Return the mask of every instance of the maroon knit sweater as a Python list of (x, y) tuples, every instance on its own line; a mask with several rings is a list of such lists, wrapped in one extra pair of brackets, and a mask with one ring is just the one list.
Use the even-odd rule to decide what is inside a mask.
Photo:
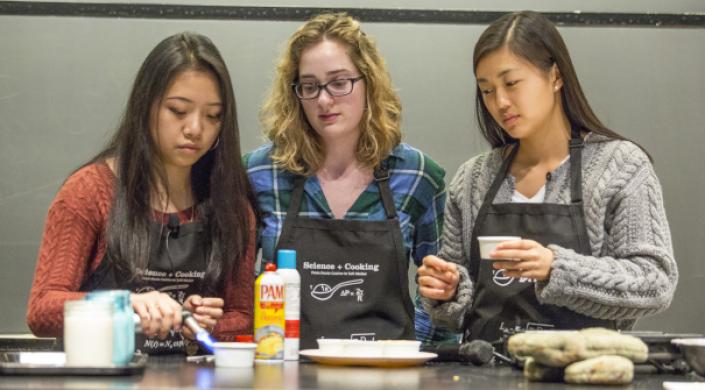
[[(28, 326), (35, 335), (43, 337), (61, 337), (63, 332), (63, 307), (66, 300), (82, 298), (86, 293), (77, 290), (90, 273), (96, 270), (106, 251), (106, 227), (113, 199), (115, 177), (106, 163), (102, 162), (84, 167), (69, 177), (57, 194), (49, 209), (29, 300), (27, 319)], [(248, 246), (246, 256), (238, 262), (237, 273), (226, 281), (224, 293), (224, 315), (218, 322), (213, 334), (220, 341), (234, 341), (236, 334), (252, 334), (253, 326), (254, 259), (256, 235), (254, 213), (250, 210), (250, 226)]]

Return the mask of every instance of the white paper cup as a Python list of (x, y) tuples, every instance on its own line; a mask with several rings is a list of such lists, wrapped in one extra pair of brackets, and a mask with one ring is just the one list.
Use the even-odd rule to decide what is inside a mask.
[(380, 342), (383, 346), (383, 355), (388, 357), (395, 356), (403, 357), (404, 356), (412, 356), (417, 354), (420, 350), (421, 342), (414, 340), (385, 340)]
[(318, 338), (317, 341), (319, 348), (319, 352), (332, 355), (342, 355), (344, 351), (344, 347), (347, 341), (350, 341), (346, 339), (332, 339)]
[(481, 259), (486, 260), (500, 260), (498, 259), (490, 259), (490, 253), (495, 250), (496, 247), (499, 243), (507, 241), (516, 241), (521, 240), (521, 237), (515, 236), (479, 236), (478, 240), (480, 248), (480, 255)]
[(252, 367), (254, 361), (256, 345), (255, 343), (234, 342), (214, 342), (215, 360), (216, 367)]

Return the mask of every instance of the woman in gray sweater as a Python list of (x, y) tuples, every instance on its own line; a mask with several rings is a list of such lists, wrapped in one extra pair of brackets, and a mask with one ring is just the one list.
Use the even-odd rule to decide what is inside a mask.
[[(557, 328), (570, 329), (597, 326), (629, 330), (638, 318), (664, 311), (671, 303), (678, 276), (660, 185), (648, 156), (639, 146), (605, 127), (593, 113), (582, 91), (565, 45), (554, 25), (540, 13), (523, 12), (504, 15), (484, 31), (474, 49), (474, 70), (477, 81), (476, 109), (481, 132), (494, 149), (464, 162), (448, 188), (442, 248), (438, 255), (425, 257), (417, 275), (424, 306), (435, 322), (465, 332), (465, 339), (498, 340), (505, 329)], [(522, 240), (502, 242), (489, 256), (490, 260), (480, 260), (477, 236), (521, 236)]]

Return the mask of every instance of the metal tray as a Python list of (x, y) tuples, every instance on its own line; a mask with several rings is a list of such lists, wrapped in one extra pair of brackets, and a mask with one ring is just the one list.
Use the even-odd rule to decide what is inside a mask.
[(60, 376), (122, 376), (139, 375), (143, 373), (146, 366), (148, 356), (143, 354), (135, 354), (131, 362), (124, 366), (81, 367), (65, 365), (65, 354), (62, 352), (6, 352), (0, 354), (0, 375), (37, 375)]

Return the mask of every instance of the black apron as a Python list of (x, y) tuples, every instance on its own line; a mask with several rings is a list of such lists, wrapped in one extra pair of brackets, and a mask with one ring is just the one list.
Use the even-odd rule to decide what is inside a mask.
[(584, 220), (582, 196), (582, 151), (584, 144), (578, 133), (573, 131), (569, 146), (571, 203), (567, 205), (540, 203), (515, 203), (493, 204), (494, 199), (506, 176), (519, 148), (517, 143), (503, 163), (484, 199), (475, 222), (471, 240), (470, 267), (474, 284), (474, 302), (465, 319), (465, 339), (481, 339), (491, 342), (497, 342), (508, 331), (551, 328), (562, 329), (577, 329), (596, 326), (615, 328), (615, 321), (597, 319), (579, 314), (564, 307), (538, 303), (533, 279), (504, 277), (503, 270), (492, 270), (492, 261), (481, 260), (477, 236), (519, 236), (536, 241), (542, 245), (554, 244), (587, 255), (591, 254)]
[(297, 269), (301, 277), (301, 302), (300, 343), (302, 349), (317, 348), (316, 338), (336, 338), (374, 340), (389, 339), (415, 339), (413, 307), (408, 290), (407, 269), (408, 265), (399, 224), (389, 183), (389, 175), (387, 169), (375, 169), (375, 177), (387, 218), (381, 221), (358, 221), (327, 219), (314, 219), (298, 216), (304, 191), (305, 178), (300, 176), (295, 179), (294, 188), (277, 249), (293, 249), (297, 251)]
[[(206, 267), (206, 250), (202, 222), (197, 220), (180, 225), (177, 213), (168, 214), (168, 226), (155, 221), (150, 222), (151, 251), (147, 270), (140, 270), (141, 278), (139, 282), (123, 283), (116, 278), (115, 269), (106, 258), (102, 259), (97, 269), (91, 273), (81, 286), (80, 291), (87, 291), (117, 289), (127, 289), (134, 293), (157, 291), (165, 293), (181, 304), (192, 294), (200, 294)], [(172, 330), (164, 341), (157, 338), (147, 338), (142, 332), (136, 335), (135, 345), (137, 350), (143, 353), (152, 354), (185, 353), (185, 342), (181, 333)]]

